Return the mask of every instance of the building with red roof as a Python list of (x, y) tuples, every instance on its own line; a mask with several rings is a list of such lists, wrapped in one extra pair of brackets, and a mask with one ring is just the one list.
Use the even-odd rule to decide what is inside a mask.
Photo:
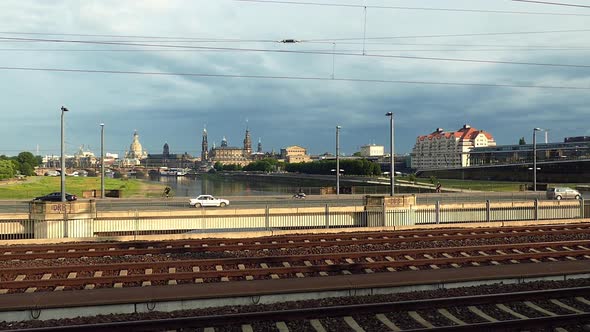
[(481, 147), (496, 146), (496, 142), (492, 135), (488, 132), (474, 128), (466, 124), (457, 131), (449, 132), (445, 132), (442, 128), (438, 128), (430, 134), (417, 137), (416, 142), (411, 154), (411, 167), (419, 170), (430, 169), (453, 168), (470, 166), (469, 152), (476, 147)]

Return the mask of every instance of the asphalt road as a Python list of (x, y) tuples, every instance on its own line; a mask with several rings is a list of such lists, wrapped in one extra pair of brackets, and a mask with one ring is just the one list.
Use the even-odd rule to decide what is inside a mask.
[[(364, 195), (331, 195), (321, 196), (309, 195), (304, 199), (296, 199), (289, 195), (282, 196), (257, 196), (223, 197), (230, 200), (230, 206), (225, 208), (239, 208), (294, 207), (350, 206), (363, 205)], [(454, 203), (496, 201), (522, 201), (538, 199), (545, 200), (545, 192), (532, 193), (528, 192), (498, 193), (487, 192), (477, 193), (453, 193), (431, 194), (417, 194), (417, 204), (433, 204), (439, 201), (443, 204)], [(97, 199), (97, 210), (102, 211), (164, 210), (181, 210), (191, 208), (188, 203), (189, 197), (176, 197), (172, 198), (138, 199)], [(24, 200), (0, 201), (0, 213), (28, 213), (30, 201)], [(590, 193), (586, 192), (584, 197), (590, 201)], [(217, 209), (208, 207), (207, 209)]]

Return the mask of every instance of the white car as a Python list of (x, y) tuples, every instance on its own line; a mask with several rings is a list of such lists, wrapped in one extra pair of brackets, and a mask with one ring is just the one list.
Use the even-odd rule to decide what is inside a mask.
[(229, 205), (229, 201), (225, 199), (220, 199), (210, 195), (199, 195), (198, 197), (191, 199), (190, 199), (189, 203), (191, 206), (198, 207), (205, 207), (210, 206), (223, 207)]

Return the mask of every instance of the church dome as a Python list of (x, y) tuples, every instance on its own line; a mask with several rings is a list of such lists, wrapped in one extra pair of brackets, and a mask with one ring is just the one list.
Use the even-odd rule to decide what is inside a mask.
[(142, 158), (143, 156), (143, 149), (141, 144), (139, 141), (139, 136), (136, 130), (133, 137), (133, 141), (130, 146), (130, 152), (131, 158)]

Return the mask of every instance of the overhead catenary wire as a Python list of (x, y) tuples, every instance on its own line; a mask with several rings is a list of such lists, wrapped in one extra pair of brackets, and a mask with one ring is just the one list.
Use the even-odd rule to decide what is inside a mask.
[(532, 3), (550, 5), (564, 6), (571, 7), (586, 8), (590, 8), (590, 6), (588, 5), (571, 4), (567, 3), (555, 2), (539, 1), (527, 0), (513, 0), (511, 1), (521, 2)]
[[(271, 39), (251, 39), (229, 38), (219, 38), (164, 36), (134, 35), (75, 34), (69, 33), (37, 32), (32, 32), (0, 31), (0, 35), (60, 36), (77, 37), (97, 37), (120, 38), (157, 39), (158, 43), (180, 42), (185, 43), (222, 43), (226, 42), (247, 43), (277, 43), (277, 40)], [(590, 29), (570, 29), (566, 30), (517, 31), (503, 32), (470, 33), (466, 34), (446, 34), (395, 36), (372, 37), (364, 38), (357, 37), (347, 38), (307, 38), (298, 42), (313, 43), (331, 44), (335, 41), (339, 41), (339, 44), (362, 44), (358, 42), (346, 42), (356, 40), (376, 40), (399, 39), (436, 38), (459, 37), (486, 36), (518, 35), (539, 34), (552, 34), (573, 33), (590, 32)], [(5, 40), (0, 40), (0, 42), (34, 42), (36, 39), (28, 38), (5, 38)], [(127, 42), (131, 43), (136, 42), (144, 42), (141, 40), (97, 40), (97, 42)], [(425, 44), (428, 45), (437, 45), (468, 46), (472, 44)], [(366, 45), (377, 44), (390, 44), (386, 43), (367, 42)], [(425, 45), (423, 44), (406, 44), (409, 45)], [(484, 46), (491, 46), (487, 44)], [(481, 44), (476, 46), (482, 46)]]
[(341, 41), (368, 40), (377, 40), (400, 39), (429, 38), (437, 38), (460, 37), (490, 36), (520, 35), (539, 34), (567, 33), (590, 32), (590, 29), (570, 29), (568, 30), (556, 30), (534, 31), (505, 32), (474, 33), (452, 34), (415, 35), (409, 36), (393, 36), (371, 37), (364, 38), (360, 37), (344, 38), (335, 38), (313, 39), (305, 39), (302, 41), (308, 43), (313, 42), (332, 42), (337, 41), (340, 43)]
[(199, 46), (177, 45), (164, 45), (141, 43), (128, 43), (110, 42), (77, 40), (48, 39), (30, 38), (22, 38), (0, 37), (0, 39), (38, 41), (42, 42), (61, 43), (95, 44), (106, 45), (116, 45), (146, 47), (155, 47), (189, 49), (217, 50), (228, 51), (255, 52), (282, 53), (321, 55), (331, 55), (335, 54), (339, 56), (359, 56), (367, 58), (390, 58), (414, 60), (435, 61), (457, 62), (468, 63), (480, 63), (510, 65), (543, 66), (554, 67), (579, 68), (590, 68), (590, 65), (574, 64), (539, 63), (529, 62), (503, 61), (498, 60), (478, 59), (467, 59), (434, 57), (427, 57), (403, 55), (367, 54), (339, 52), (334, 53), (330, 51), (323, 51), (319, 52), (315, 51), (295, 50), (268, 49), (248, 48)]
[(33, 32), (11, 31), (0, 31), (0, 34), (13, 35), (52, 36), (84, 37), (113, 38), (127, 38), (150, 39), (158, 39), (158, 42), (167, 42), (171, 39), (174, 42), (182, 41), (185, 42), (262, 42), (271, 42), (275, 44), (276, 40), (264, 39), (251, 39), (229, 38), (216, 38), (210, 37), (206, 38), (173, 36), (164, 36), (142, 35), (125, 35), (103, 34), (92, 34), (70, 33), (42, 32)]
[(563, 86), (555, 85), (543, 85), (500, 83), (478, 83), (456, 82), (432, 81), (423, 81), (374, 79), (346, 78), (341, 77), (337, 78), (326, 77), (273, 75), (256, 75), (234, 74), (193, 73), (181, 72), (156, 72), (109, 70), (99, 70), (79, 69), (57, 68), (25, 67), (14, 67), (0, 66), (0, 70), (27, 71), (52, 72), (75, 73), (110, 74), (137, 75), (168, 76), (202, 77), (211, 78), (231, 78), (254, 79), (296, 80), (305, 81), (334, 81), (347, 82), (370, 83), (408, 84), (417, 85), (463, 86), (478, 87), (513, 88), (553, 89), (562, 90), (578, 90), (589, 91), (590, 87)]
[[(438, 49), (388, 49), (367, 49), (366, 52), (504, 52), (508, 51), (531, 52), (576, 51), (589, 51), (590, 47), (570, 48), (515, 48), (506, 47), (502, 48), (493, 48), (471, 49), (467, 48), (461, 49), (452, 48), (446, 49), (442, 48)], [(98, 49), (94, 48), (84, 49), (62, 48), (0, 48), (0, 52), (87, 52), (89, 53), (94, 52), (174, 52), (218, 52), (221, 50), (178, 49), (143, 48), (141, 49)], [(305, 49), (309, 52), (324, 52), (329, 51), (326, 49)], [(339, 49), (340, 52), (354, 52), (359, 51), (356, 49)], [(336, 56), (334, 48), (331, 54)]]
[[(590, 14), (570, 13), (559, 13), (543, 12), (521, 11), (495, 10), (475, 9), (453, 8), (431, 7), (417, 7), (397, 6), (367, 5), (366, 8), (375, 9), (405, 10), (418, 11), (434, 11), (453, 12), (476, 13), (499, 14), (531, 15), (567, 16), (590, 16)], [(332, 7), (355, 8), (362, 8), (366, 6), (364, 5), (337, 3), (328, 3), (308, 1), (296, 1), (274, 0), (230, 0), (238, 2), (263, 3), (269, 4), (296, 5), (319, 6)]]

